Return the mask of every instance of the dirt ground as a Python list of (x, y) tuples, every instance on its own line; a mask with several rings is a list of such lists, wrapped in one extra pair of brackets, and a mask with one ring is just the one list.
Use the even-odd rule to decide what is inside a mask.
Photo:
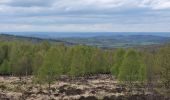
[[(15, 77), (0, 77), (0, 100), (170, 100), (168, 97), (164, 97), (160, 95), (156, 94), (153, 94), (147, 91), (147, 89), (143, 88), (138, 88), (133, 91), (134, 92), (129, 93), (129, 91), (127, 88), (127, 86), (118, 84), (116, 80), (111, 75), (107, 75), (103, 74), (99, 75), (87, 77), (81, 77), (74, 79), (72, 79), (66, 76), (61, 76), (60, 79), (52, 84), (51, 87), (50, 91), (48, 89), (48, 85), (42, 85), (40, 89), (40, 85), (33, 84), (32, 79), (32, 77), (23, 78), (22, 83), (19, 78)], [(49, 91), (50, 92), (50, 96), (49, 93)], [(142, 92), (145, 91), (144, 93)]]

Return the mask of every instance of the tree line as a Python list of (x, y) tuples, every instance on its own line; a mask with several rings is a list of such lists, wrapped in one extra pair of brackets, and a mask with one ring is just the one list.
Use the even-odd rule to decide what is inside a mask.
[(84, 76), (88, 75), (101, 74), (107, 74), (111, 73), (113, 75), (121, 82), (126, 82), (130, 84), (134, 82), (152, 83), (158, 81), (162, 83), (165, 87), (169, 88), (170, 84), (170, 46), (163, 47), (157, 50), (151, 51), (141, 51), (133, 49), (120, 49), (112, 50), (100, 49), (100, 48), (81, 45), (71, 46), (66, 46), (62, 44), (53, 44), (45, 41), (45, 42), (35, 44), (27, 42), (21, 42), (18, 41), (14, 42), (0, 42), (0, 75), (7, 76), (16, 76), (20, 77), (26, 76), (33, 75), (37, 83), (42, 83), (47, 82), (50, 84), (54, 80), (61, 75), (67, 75), (71, 77)]

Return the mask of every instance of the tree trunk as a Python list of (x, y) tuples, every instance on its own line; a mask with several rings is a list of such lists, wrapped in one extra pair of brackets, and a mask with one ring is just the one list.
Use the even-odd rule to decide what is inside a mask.
[(50, 90), (51, 88), (51, 82), (49, 82), (48, 85), (49, 97), (51, 94)]

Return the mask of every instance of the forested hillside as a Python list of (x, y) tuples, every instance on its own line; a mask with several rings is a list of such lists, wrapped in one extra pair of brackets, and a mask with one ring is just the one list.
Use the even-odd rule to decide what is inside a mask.
[(138, 51), (133, 49), (123, 50), (125, 49), (109, 50), (105, 50), (93, 47), (79, 45), (75, 46), (69, 47), (62, 45), (51, 44), (47, 42), (37, 43), (39, 44), (34, 44), (27, 42), (0, 42), (0, 75), (11, 75), (20, 77), (24, 76), (33, 75), (40, 81), (45, 80), (45, 82), (51, 81), (60, 75), (68, 75), (73, 77), (105, 73), (111, 73), (117, 77), (121, 81), (139, 81), (144, 82), (151, 76), (153, 80), (161, 80), (165, 86), (169, 87), (169, 68), (170, 46), (165, 47), (153, 52), (145, 51)]
[[(34, 43), (30, 42), (22, 41), (24, 42), (18, 41), (14, 41), (12, 42), (0, 42), (0, 75), (7, 77), (13, 76), (14, 77), (19, 77), (21, 84), (23, 79), (32, 76), (33, 83), (42, 85), (43, 84), (48, 84), (49, 92), (51, 89), (51, 85), (58, 79), (63, 75), (70, 77), (70, 79), (74, 79), (78, 77), (88, 77), (101, 74), (105, 74), (112, 75), (118, 82), (118, 84), (124, 84), (128, 87), (129, 92), (134, 90), (134, 87), (139, 86), (144, 86), (151, 92), (156, 90), (158, 93), (158, 90), (165, 95), (164, 93), (169, 93), (164, 90), (169, 90), (170, 86), (170, 61), (169, 63), (170, 57), (170, 45), (153, 50), (149, 50), (125, 49), (119, 49), (111, 50), (81, 45), (70, 46), (66, 46), (63, 44), (56, 44), (45, 41), (45, 42)], [(0, 85), (0, 88), (5, 87), (2, 85)], [(27, 83), (27, 80), (24, 81)]]

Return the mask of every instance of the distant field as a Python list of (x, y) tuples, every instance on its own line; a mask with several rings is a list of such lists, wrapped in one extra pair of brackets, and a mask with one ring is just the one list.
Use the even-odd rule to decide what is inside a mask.
[(170, 38), (168, 37), (157, 36), (149, 35), (130, 35), (126, 36), (122, 35), (117, 35), (113, 36), (102, 36), (86, 38), (63, 38), (58, 40), (62, 40), (68, 42), (78, 44), (82, 44), (87, 45), (100, 47), (105, 48), (122, 48), (135, 47), (151, 45), (161, 44), (168, 43), (170, 42)]
[(67, 45), (75, 45), (80, 44), (84, 45), (93, 46), (104, 48), (123, 48), (134, 47), (138, 47), (152, 45), (159, 45), (167, 43), (169, 43), (170, 41), (169, 33), (151, 33), (145, 34), (147, 33), (142, 33), (142, 35), (140, 35), (137, 33), (126, 33), (118, 35), (118, 33), (108, 33), (104, 34), (98, 33), (100, 34), (86, 33), (88, 34), (82, 33), (77, 33), (73, 35), (73, 33), (48, 33), (50, 34), (45, 33), (39, 34), (41, 33), (30, 33), (26, 35), (25, 33), (9, 33), (13, 35), (0, 35), (0, 40), (26, 40), (34, 42), (47, 41), (49, 41), (55, 43), (63, 43)]

